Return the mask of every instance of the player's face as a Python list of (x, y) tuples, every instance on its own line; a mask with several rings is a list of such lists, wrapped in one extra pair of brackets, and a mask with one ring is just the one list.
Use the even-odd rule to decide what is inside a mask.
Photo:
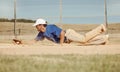
[(44, 25), (40, 24), (36, 26), (37, 30), (40, 32), (45, 32), (46, 28), (45, 29)]

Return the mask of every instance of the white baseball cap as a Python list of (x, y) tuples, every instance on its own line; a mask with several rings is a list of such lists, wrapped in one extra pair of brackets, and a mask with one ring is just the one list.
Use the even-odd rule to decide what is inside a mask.
[(40, 24), (47, 24), (46, 21), (46, 20), (40, 18), (39, 20), (38, 18), (33, 26), (36, 26)]

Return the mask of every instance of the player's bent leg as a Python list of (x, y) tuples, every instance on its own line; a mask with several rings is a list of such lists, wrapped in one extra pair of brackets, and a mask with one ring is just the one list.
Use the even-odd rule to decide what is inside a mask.
[(66, 30), (65, 37), (66, 35), (66, 38), (72, 41), (77, 42), (86, 42), (85, 37), (86, 36), (82, 35), (71, 29), (67, 29), (69, 30)]
[(97, 36), (91, 40), (87, 42), (87, 44), (94, 45), (103, 45), (107, 43), (108, 43), (108, 41), (109, 35), (100, 35), (98, 36)]
[(94, 29), (90, 31), (85, 34), (86, 41), (87, 41), (97, 36), (98, 35), (99, 35), (105, 32), (106, 31), (106, 27), (102, 24), (101, 25)]

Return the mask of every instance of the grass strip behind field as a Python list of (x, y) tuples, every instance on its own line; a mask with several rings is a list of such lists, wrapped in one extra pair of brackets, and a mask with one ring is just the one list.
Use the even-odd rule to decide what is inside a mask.
[(30, 56), (12, 56), (0, 55), (0, 72), (119, 72), (120, 70), (120, 55), (46, 55)]

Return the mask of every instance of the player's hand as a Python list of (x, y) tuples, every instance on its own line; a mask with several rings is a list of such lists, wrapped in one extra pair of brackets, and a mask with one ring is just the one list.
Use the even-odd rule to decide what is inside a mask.
[(13, 39), (13, 42), (18, 45), (22, 44), (22, 41), (17, 39)]

